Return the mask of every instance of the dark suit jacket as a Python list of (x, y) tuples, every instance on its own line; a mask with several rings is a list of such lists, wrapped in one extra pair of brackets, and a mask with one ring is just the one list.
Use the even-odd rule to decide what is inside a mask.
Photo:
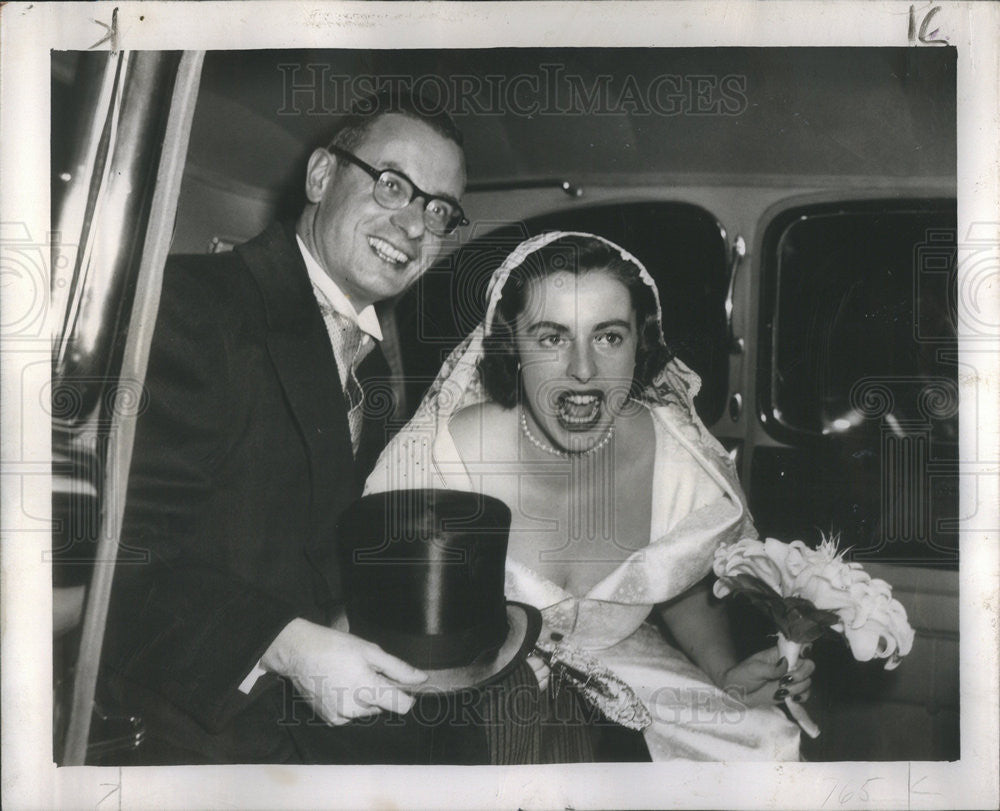
[[(249, 697), (236, 689), (276, 635), (295, 616), (326, 623), (340, 595), (334, 527), (340, 512), (356, 495), (386, 437), (377, 414), (367, 421), (357, 462), (352, 454), (343, 396), (330, 342), (290, 225), (276, 225), (228, 255), (174, 257), (168, 262), (147, 375), (148, 404), (138, 423), (129, 482), (122, 545), (105, 637), (103, 695), (144, 717), (149, 733), (148, 762), (269, 762), (298, 760), (288, 726), (280, 723), (288, 688), (274, 676), (263, 677)], [(361, 377), (388, 373), (377, 349), (363, 365)]]

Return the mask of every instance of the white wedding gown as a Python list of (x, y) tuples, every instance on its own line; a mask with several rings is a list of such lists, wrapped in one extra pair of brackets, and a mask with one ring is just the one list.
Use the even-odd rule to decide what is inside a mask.
[[(723, 450), (699, 422), (692, 421), (683, 407), (668, 404), (651, 408), (656, 436), (650, 544), (632, 554), (582, 597), (573, 595), (518, 560), (508, 558), (506, 570), (506, 598), (539, 607), (544, 621), (541, 639), (584, 650), (628, 684), (651, 713), (653, 721), (643, 732), (652, 760), (688, 759), (706, 761), (778, 761), (799, 759), (799, 730), (777, 707), (749, 708), (721, 691), (686, 656), (667, 643), (657, 628), (646, 621), (654, 605), (683, 593), (709, 572), (716, 547), (755, 533)], [(479, 484), (463, 463), (445, 422), (435, 421), (424, 426), (412, 423), (389, 447), (369, 481), (365, 491), (427, 487), (480, 491)]]

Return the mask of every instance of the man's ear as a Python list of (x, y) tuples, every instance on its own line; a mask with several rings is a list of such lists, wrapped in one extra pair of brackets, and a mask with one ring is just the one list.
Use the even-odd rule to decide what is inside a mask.
[(328, 183), (336, 168), (336, 158), (324, 148), (317, 148), (310, 156), (307, 166), (305, 189), (306, 198), (311, 203), (318, 203), (322, 198)]

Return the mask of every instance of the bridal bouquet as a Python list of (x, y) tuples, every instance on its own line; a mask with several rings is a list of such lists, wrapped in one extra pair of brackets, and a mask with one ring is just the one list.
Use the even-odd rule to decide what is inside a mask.
[[(912, 648), (914, 634), (902, 605), (893, 598), (890, 585), (883, 580), (871, 578), (859, 564), (844, 562), (835, 539), (824, 538), (817, 549), (813, 549), (800, 541), (786, 543), (770, 538), (764, 541), (746, 538), (736, 543), (721, 547), (716, 551), (713, 569), (717, 577), (713, 592), (720, 598), (732, 593), (743, 593), (753, 604), (772, 618), (778, 629), (778, 649), (786, 659), (790, 670), (796, 665), (803, 645), (812, 642), (828, 629), (843, 634), (856, 660), (886, 659), (885, 669), (893, 669)], [(801, 706), (786, 699), (786, 707), (805, 732), (815, 738), (820, 731)]]

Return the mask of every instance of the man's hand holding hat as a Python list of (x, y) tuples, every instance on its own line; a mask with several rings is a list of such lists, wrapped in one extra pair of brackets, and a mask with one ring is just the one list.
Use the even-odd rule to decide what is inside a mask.
[(283, 629), (268, 648), (261, 660), (262, 668), (289, 678), (324, 721), (332, 725), (339, 725), (386, 710), (402, 714), (411, 709), (414, 699), (405, 693), (400, 685), (418, 685), (427, 679), (426, 674), (382, 650), (379, 646), (353, 635), (297, 618)]

